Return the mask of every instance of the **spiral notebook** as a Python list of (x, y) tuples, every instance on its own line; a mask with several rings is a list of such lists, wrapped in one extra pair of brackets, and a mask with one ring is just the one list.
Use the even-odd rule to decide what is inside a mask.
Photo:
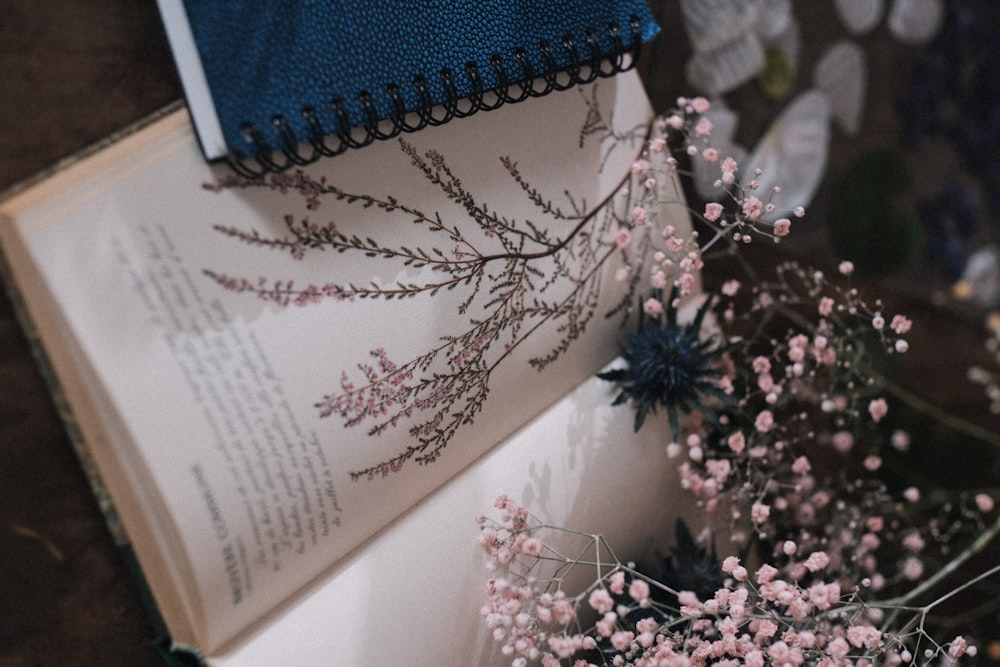
[(634, 65), (640, 45), (659, 32), (645, 0), (578, 0), (574, 2), (473, 0), (386, 0), (301, 2), (297, 0), (158, 0), (203, 151), (208, 159), (228, 158), (245, 176), (281, 170), (385, 139), (612, 76)]

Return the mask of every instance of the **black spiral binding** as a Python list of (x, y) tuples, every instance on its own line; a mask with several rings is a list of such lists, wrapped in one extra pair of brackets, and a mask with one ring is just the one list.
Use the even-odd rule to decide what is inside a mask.
[(356, 98), (367, 119), (363, 126), (351, 126), (342, 98), (331, 100), (331, 108), (338, 125), (337, 132), (324, 132), (314, 108), (302, 108), (302, 118), (309, 131), (305, 141), (298, 137), (282, 116), (273, 116), (271, 125), (277, 139), (276, 145), (268, 142), (260, 128), (248, 123), (242, 127), (243, 135), (255, 150), (252, 157), (232, 148), (227, 160), (233, 170), (243, 177), (254, 179), (269, 173), (280, 173), (292, 167), (308, 165), (324, 157), (338, 156), (351, 148), (361, 148), (377, 140), (391, 139), (404, 132), (412, 132), (514, 103), (610, 77), (633, 68), (639, 59), (642, 40), (639, 18), (630, 19), (631, 44), (626, 48), (619, 26), (613, 23), (607, 27), (613, 47), (606, 52), (599, 47), (596, 30), (587, 31), (584, 46), (590, 57), (582, 58), (576, 39), (571, 36), (563, 37), (561, 47), (570, 65), (558, 66), (550, 44), (542, 42), (537, 47), (546, 64), (544, 71), (536, 72), (524, 48), (513, 53), (522, 76), (512, 77), (500, 54), (493, 54), (489, 62), (499, 83), (493, 90), (484, 90), (478, 64), (473, 62), (466, 63), (464, 75), (471, 86), (471, 93), (459, 98), (452, 70), (443, 68), (438, 79), (446, 93), (444, 102), (433, 103), (426, 78), (417, 76), (411, 85), (421, 103), (415, 110), (406, 110), (398, 85), (391, 83), (383, 90), (395, 112), (387, 118), (379, 118), (373, 96), (365, 91)]

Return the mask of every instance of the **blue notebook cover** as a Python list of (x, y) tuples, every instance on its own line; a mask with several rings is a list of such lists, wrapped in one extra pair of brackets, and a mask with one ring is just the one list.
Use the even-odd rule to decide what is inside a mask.
[[(365, 0), (359, 3), (330, 0), (183, 0), (182, 8), (217, 118), (223, 149), (202, 144), (209, 159), (227, 155), (249, 171), (276, 171), (383, 139), (569, 87), (630, 68), (641, 44), (659, 32), (645, 0), (578, 0), (570, 3), (547, 0)], [(168, 8), (181, 0), (161, 0), (161, 7), (190, 100), (189, 83)]]

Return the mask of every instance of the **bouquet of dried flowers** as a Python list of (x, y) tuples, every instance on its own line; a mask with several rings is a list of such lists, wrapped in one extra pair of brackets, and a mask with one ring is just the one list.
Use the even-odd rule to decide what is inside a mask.
[[(620, 388), (615, 403), (633, 407), (635, 430), (665, 413), (672, 436), (663, 455), (678, 459), (676, 480), (701, 512), (698, 527), (678, 522), (674, 551), (656, 563), (637, 563), (620, 559), (602, 536), (543, 524), (507, 495), (497, 499), (498, 517), (480, 517), (480, 542), (490, 556), (483, 620), (513, 665), (753, 666), (950, 664), (977, 654), (977, 647), (961, 633), (938, 637), (934, 617), (954, 597), (1000, 572), (1000, 564), (988, 564), (976, 575), (956, 577), (959, 567), (983, 553), (1000, 529), (993, 499), (983, 488), (933, 494), (886, 473), (887, 463), (905, 459), (911, 435), (891, 418), (884, 369), (907, 351), (911, 320), (853, 287), (850, 261), (830, 274), (784, 259), (766, 270), (747, 252), (756, 242), (783, 240), (803, 208), (778, 209), (780, 187), (762, 193), (758, 173), (739, 174), (740, 164), (713, 148), (705, 98), (680, 99), (675, 110), (656, 121), (664, 135), (651, 140), (633, 169), (645, 190), (615, 240), (624, 260), (617, 277), (641, 284), (641, 322), (623, 343), (619, 364), (599, 376)], [(656, 208), (663, 204), (660, 184), (670, 182), (683, 162), (700, 160), (717, 170), (720, 199), (692, 213), (698, 224), (690, 236), (656, 223)], [(697, 293), (699, 271), (716, 286), (706, 294)], [(587, 569), (584, 587), (571, 588), (568, 580)], [(680, 314), (683, 304), (693, 302), (689, 319)]]

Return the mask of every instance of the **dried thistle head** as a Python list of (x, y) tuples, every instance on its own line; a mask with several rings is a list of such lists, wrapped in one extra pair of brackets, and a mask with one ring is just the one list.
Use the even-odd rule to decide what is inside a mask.
[(722, 374), (717, 363), (725, 350), (714, 336), (702, 337), (702, 326), (713, 301), (710, 297), (702, 304), (691, 322), (679, 325), (676, 305), (678, 292), (675, 287), (662, 314), (644, 320), (637, 331), (628, 336), (621, 354), (628, 367), (609, 370), (597, 375), (602, 379), (620, 383), (622, 389), (613, 404), (618, 405), (630, 400), (636, 409), (634, 428), (638, 432), (648, 415), (660, 405), (666, 409), (673, 434), (676, 438), (679, 431), (679, 409), (700, 412), (714, 422), (717, 415), (707, 399), (713, 397), (725, 403), (731, 402), (731, 398), (717, 387)]

